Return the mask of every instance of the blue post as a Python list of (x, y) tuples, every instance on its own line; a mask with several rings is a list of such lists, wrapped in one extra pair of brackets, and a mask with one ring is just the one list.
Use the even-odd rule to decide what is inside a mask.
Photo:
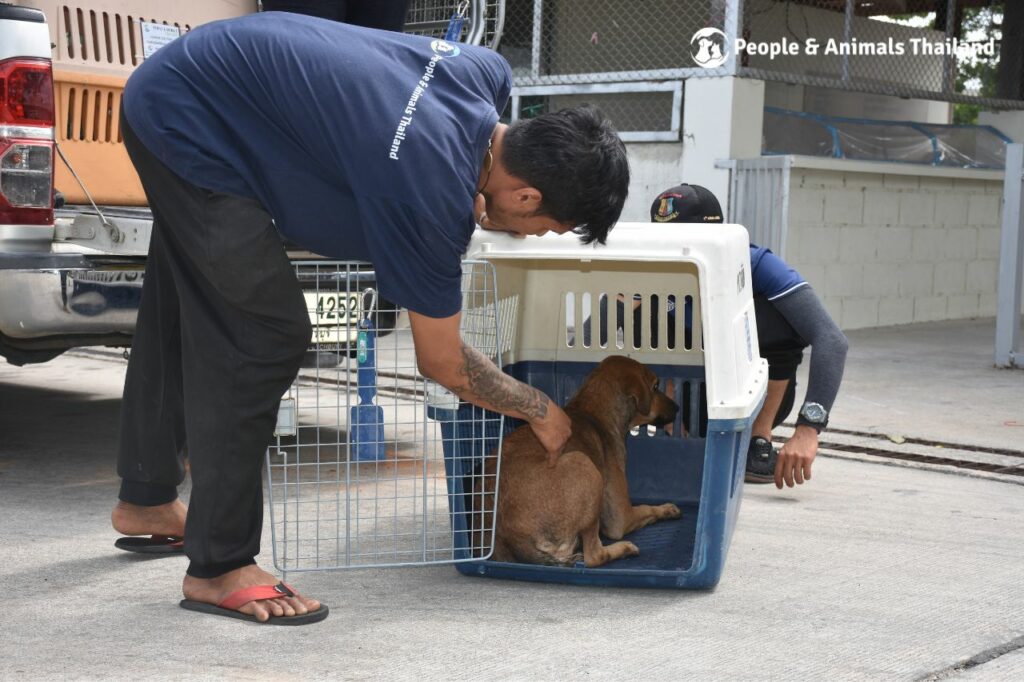
[(353, 459), (357, 461), (380, 461), (386, 459), (383, 408), (373, 403), (376, 392), (375, 328), (372, 322), (367, 318), (360, 322), (357, 340), (358, 361), (357, 378), (357, 392), (359, 404), (351, 408), (349, 434), (350, 451)]

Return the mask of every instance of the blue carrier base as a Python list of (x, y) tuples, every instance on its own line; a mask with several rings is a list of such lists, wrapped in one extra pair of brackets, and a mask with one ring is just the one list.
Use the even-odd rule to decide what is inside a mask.
[[(700, 412), (705, 408), (700, 397), (705, 374), (702, 366), (647, 365), (663, 380), (674, 379), (674, 400), (686, 408), (688, 437), (681, 436), (682, 408), (672, 436), (660, 429), (652, 436), (643, 431), (628, 439), (627, 477), (633, 504), (675, 503), (682, 511), (681, 519), (660, 521), (625, 537), (640, 549), (639, 556), (611, 562), (599, 568), (546, 566), (482, 560), (457, 562), (456, 569), (467, 575), (557, 583), (627, 587), (711, 589), (719, 583), (740, 505), (743, 476), (752, 423), (756, 412), (738, 420), (706, 420)], [(428, 408), (428, 416), (441, 422), (451, 512), (457, 557), (471, 558), (463, 478), (471, 473), (472, 462), (497, 448), (498, 419), (487, 419), (486, 426), (471, 416), (480, 409), (463, 403), (458, 410)], [(505, 372), (545, 392), (563, 405), (597, 364), (572, 362), (524, 362), (505, 367)], [(506, 420), (506, 433), (520, 425), (513, 420)]]

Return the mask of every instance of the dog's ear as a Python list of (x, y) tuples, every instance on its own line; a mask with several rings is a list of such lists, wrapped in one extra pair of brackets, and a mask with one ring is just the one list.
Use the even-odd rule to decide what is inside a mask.
[(631, 372), (627, 384), (627, 394), (634, 400), (635, 408), (635, 415), (639, 417), (644, 417), (650, 414), (652, 408), (653, 392), (652, 388), (653, 382), (649, 383), (647, 373), (643, 371)]

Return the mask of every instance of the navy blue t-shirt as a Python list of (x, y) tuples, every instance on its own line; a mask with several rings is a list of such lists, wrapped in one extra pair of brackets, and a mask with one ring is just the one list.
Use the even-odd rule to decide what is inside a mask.
[(492, 50), (399, 33), (375, 30), (289, 13), (268, 12), (202, 25), (157, 51), (134, 72), (125, 87), (123, 111), (141, 142), (173, 171), (194, 185), (216, 191), (260, 200), (283, 235), (306, 248), (331, 258), (374, 261), (381, 295), (416, 312), (435, 317), (451, 316), (460, 310), (461, 259), (474, 228), (473, 201), (481, 165), (491, 135), (510, 93), (511, 75), (507, 62)]
[[(750, 244), (751, 274), (753, 296), (762, 296), (771, 301), (781, 298), (807, 284), (800, 274), (792, 268), (768, 248)], [(690, 327), (692, 323), (691, 317), (692, 311), (688, 308), (686, 312), (685, 326)], [(673, 301), (668, 303), (668, 314), (674, 315), (675, 306)]]
[(776, 300), (808, 284), (798, 272), (793, 269), (768, 248), (750, 244), (752, 291), (754, 296), (763, 296), (770, 301)]

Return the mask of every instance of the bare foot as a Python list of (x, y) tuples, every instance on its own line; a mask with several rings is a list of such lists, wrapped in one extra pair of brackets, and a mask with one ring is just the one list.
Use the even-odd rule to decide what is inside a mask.
[[(261, 569), (256, 565), (248, 565), (212, 579), (203, 579), (186, 575), (183, 582), (182, 591), (186, 599), (217, 605), (232, 593), (240, 589), (260, 585), (274, 586), (280, 581), (273, 575)], [(272, 616), (276, 617), (300, 615), (320, 609), (320, 602), (296, 594), (295, 597), (282, 597), (278, 599), (251, 601), (238, 608), (241, 613), (252, 615), (261, 621), (266, 621)]]
[(114, 529), (124, 535), (134, 536), (143, 535), (161, 535), (177, 537), (183, 537), (184, 533), (187, 508), (179, 499), (167, 504), (150, 507), (140, 506), (121, 501), (117, 503), (111, 514), (111, 521)]

